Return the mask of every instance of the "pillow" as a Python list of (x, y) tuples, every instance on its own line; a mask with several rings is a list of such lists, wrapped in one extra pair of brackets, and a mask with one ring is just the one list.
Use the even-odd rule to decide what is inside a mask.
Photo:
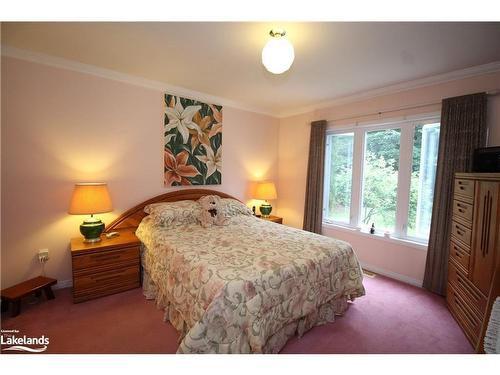
[(248, 215), (250, 216), (254, 214), (251, 209), (241, 202), (235, 199), (229, 198), (222, 198), (219, 204), (224, 217), (231, 217), (241, 215)]
[(201, 207), (196, 201), (188, 200), (183, 200), (183, 201), (155, 203), (144, 206), (144, 212), (148, 214), (152, 217), (154, 224), (167, 227), (173, 227), (182, 225), (198, 223), (198, 219), (201, 213)]

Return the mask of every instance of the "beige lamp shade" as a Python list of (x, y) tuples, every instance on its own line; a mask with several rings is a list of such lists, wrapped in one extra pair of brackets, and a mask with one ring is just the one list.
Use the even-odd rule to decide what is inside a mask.
[(76, 183), (74, 189), (69, 210), (68, 209), (69, 214), (81, 215), (86, 214), (95, 214), (108, 212), (112, 211), (112, 203), (106, 183)]
[(264, 200), (270, 200), (277, 199), (277, 194), (275, 186), (276, 185), (272, 182), (262, 182), (257, 185), (255, 193), (255, 199)]

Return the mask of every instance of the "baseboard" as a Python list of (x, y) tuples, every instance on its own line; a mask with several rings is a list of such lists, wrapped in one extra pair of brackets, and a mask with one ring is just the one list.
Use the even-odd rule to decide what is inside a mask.
[[(372, 272), (410, 284), (418, 287), (422, 287), (423, 281), (411, 278), (405, 275), (390, 271), (384, 269), (376, 266), (374, 266), (365, 262), (360, 262), (361, 266), (367, 270)], [(57, 284), (53, 286), (53, 289), (60, 289), (72, 287), (72, 278), (67, 280), (58, 280)]]
[(361, 266), (369, 271), (382, 275), (387, 277), (392, 278), (417, 287), (422, 287), (423, 280), (414, 279), (407, 276), (395, 272), (389, 271), (384, 269), (364, 262), (360, 262)]
[(72, 280), (70, 279), (68, 280), (58, 280), (57, 285), (56, 283), (53, 287), (53, 289), (60, 289), (72, 287)]

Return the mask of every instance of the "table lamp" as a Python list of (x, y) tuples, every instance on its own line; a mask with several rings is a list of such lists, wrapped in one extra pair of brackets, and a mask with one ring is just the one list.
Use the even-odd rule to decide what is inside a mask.
[(262, 182), (257, 185), (255, 193), (255, 199), (264, 200), (266, 201), (260, 207), (260, 211), (263, 217), (269, 217), (272, 210), (272, 205), (267, 201), (270, 200), (277, 199), (277, 195), (275, 186), (273, 182)]
[(84, 242), (91, 243), (101, 241), (100, 237), (106, 225), (99, 219), (94, 217), (93, 215), (112, 211), (112, 205), (108, 189), (106, 183), (77, 183), (74, 188), (69, 210), (68, 211), (69, 214), (78, 215), (91, 214), (80, 226), (80, 232), (85, 238)]

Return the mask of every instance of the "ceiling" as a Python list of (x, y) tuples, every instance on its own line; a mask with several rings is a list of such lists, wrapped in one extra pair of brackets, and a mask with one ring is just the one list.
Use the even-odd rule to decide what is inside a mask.
[[(204, 22), (114, 23), (2, 23), (2, 44), (18, 48), (55, 56), (177, 86), (237, 102), (260, 111), (278, 116), (333, 99), (399, 83), (493, 62), (500, 61), (500, 23), (337, 23), (247, 23), (243, 22), (217, 23)], [(269, 36), (269, 29), (277, 26), (286, 28), (288, 39), (294, 44), (296, 59), (290, 70), (282, 75), (274, 75), (266, 71), (261, 62), (261, 51)]]

